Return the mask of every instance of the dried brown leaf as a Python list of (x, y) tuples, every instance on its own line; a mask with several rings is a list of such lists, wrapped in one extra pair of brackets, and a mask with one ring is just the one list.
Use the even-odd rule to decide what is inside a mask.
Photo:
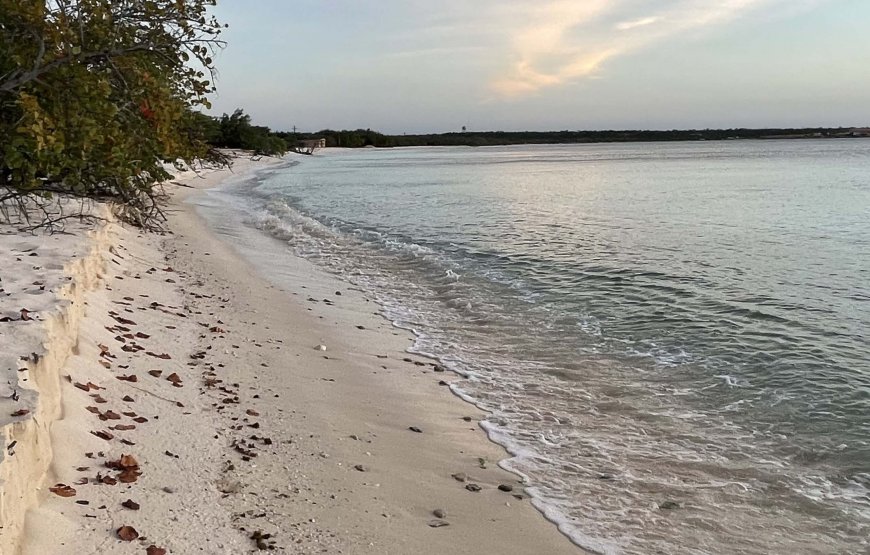
[(124, 541), (132, 541), (138, 538), (139, 536), (138, 532), (131, 526), (123, 526), (118, 528), (116, 532), (119, 538)]
[(76, 495), (76, 490), (70, 486), (62, 483), (59, 483), (49, 489), (49, 491), (61, 497), (71, 497)]

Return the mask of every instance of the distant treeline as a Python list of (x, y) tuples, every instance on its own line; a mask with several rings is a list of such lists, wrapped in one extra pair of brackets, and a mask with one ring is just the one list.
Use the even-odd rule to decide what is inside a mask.
[(359, 148), (364, 147), (453, 146), (485, 146), (523, 144), (559, 144), (658, 141), (681, 141), (784, 138), (788, 139), (863, 136), (870, 135), (868, 129), (842, 128), (798, 128), (672, 130), (666, 131), (636, 130), (557, 131), (542, 132), (534, 131), (511, 132), (499, 131), (404, 135), (388, 135), (369, 129), (345, 130), (338, 131), (327, 129), (312, 133), (298, 133), (282, 131), (271, 131), (268, 127), (252, 125), (250, 117), (239, 108), (232, 115), (224, 114), (219, 118), (198, 114), (199, 124), (206, 141), (214, 147), (252, 150), (260, 154), (279, 155), (299, 147), (301, 141), (324, 139), (327, 147)]
[[(529, 131), (514, 132), (496, 131), (474, 132), (458, 132), (435, 134), (387, 135), (371, 130), (338, 131), (328, 130), (297, 136), (301, 138), (325, 138), (327, 147), (346, 147), (353, 148), (370, 146), (381, 147), (425, 146), (482, 146), (524, 144), (554, 144), (620, 142), (750, 139), (832, 137), (853, 136), (854, 128), (766, 128), (762, 129), (718, 129), (658, 131), (644, 130), (552, 131), (545, 132)], [(858, 133), (867, 134), (866, 129)]]

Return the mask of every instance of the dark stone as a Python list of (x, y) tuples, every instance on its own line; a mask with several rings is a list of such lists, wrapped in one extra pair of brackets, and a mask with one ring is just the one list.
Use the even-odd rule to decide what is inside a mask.
[(503, 492), (512, 492), (513, 490), (513, 486), (508, 484), (500, 484), (497, 489)]
[(421, 429), (415, 426), (411, 426), (407, 429), (416, 433), (423, 433)]
[(466, 491), (467, 490), (473, 492), (477, 492), (481, 491), (482, 487), (477, 484), (473, 483), (470, 483), (465, 486)]

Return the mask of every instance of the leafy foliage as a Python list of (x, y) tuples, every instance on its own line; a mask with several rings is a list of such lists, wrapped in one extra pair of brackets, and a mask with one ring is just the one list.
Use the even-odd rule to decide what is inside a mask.
[(161, 160), (188, 161), (209, 156), (210, 149), (193, 109), (210, 107), (206, 95), (213, 92), (213, 52), (223, 44), (219, 39), (222, 26), (207, 12), (215, 0), (0, 0), (0, 202), (14, 202), (23, 210), (28, 200), (43, 199), (55, 193), (114, 200), (127, 220), (150, 227), (162, 215), (155, 199), (155, 186), (168, 177)]
[(252, 125), (250, 116), (244, 113), (242, 109), (236, 109), (231, 115), (223, 114), (221, 118), (217, 120), (219, 133), (216, 139), (212, 139), (212, 144), (216, 147), (250, 150), (256, 154), (269, 155), (277, 155), (284, 154), (288, 149), (288, 143), (279, 136), (271, 132), (268, 127)]

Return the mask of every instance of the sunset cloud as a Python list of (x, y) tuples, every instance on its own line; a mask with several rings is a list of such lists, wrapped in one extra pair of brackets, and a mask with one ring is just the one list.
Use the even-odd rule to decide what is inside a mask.
[(594, 76), (607, 61), (642, 49), (671, 37), (732, 21), (762, 6), (778, 3), (783, 0), (670, 0), (661, 2), (655, 7), (644, 6), (645, 13), (638, 13), (638, 2), (631, 0), (590, 0), (583, 3), (559, 0), (547, 2), (522, 14), (522, 22), (512, 31), (511, 52), (512, 62), (506, 72), (492, 80), (491, 88), (499, 96), (508, 98), (523, 96), (542, 90)]

